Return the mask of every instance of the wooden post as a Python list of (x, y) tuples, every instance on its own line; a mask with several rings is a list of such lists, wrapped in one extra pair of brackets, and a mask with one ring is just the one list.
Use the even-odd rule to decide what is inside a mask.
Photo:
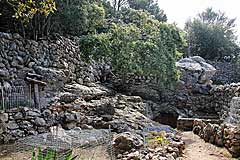
[(31, 85), (33, 85), (33, 89), (34, 99), (35, 106), (36, 108), (41, 109), (40, 98), (40, 86), (46, 86), (46, 83), (40, 80), (44, 77), (43, 76), (31, 73), (28, 73), (26, 78), (25, 79), (29, 82), (30, 82), (30, 101), (31, 99), (31, 90), (32, 86)]
[(4, 99), (4, 94), (3, 87), (1, 87), (1, 91), (2, 99), (2, 109), (5, 110), (5, 109), (4, 102), (5, 104)]
[(39, 109), (40, 109), (40, 100), (39, 91), (39, 87), (37, 83), (34, 83), (34, 97), (35, 107)]
[(31, 82), (29, 85), (29, 107), (32, 107), (32, 91)]

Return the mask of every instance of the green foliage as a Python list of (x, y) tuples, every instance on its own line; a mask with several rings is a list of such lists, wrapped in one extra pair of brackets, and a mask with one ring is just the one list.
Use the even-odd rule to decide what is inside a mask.
[(107, 4), (107, 0), (103, 0), (103, 3), (108, 14), (110, 12), (113, 18), (119, 12), (130, 8), (135, 10), (139, 10), (150, 13), (154, 18), (161, 22), (165, 22), (167, 21), (167, 17), (163, 10), (159, 8), (158, 1), (156, 0), (112, 0), (108, 1), (109, 3), (108, 2)]
[(191, 53), (194, 55), (199, 55), (203, 57), (204, 58), (211, 60), (223, 60), (225, 56), (229, 56), (234, 57), (239, 51), (239, 47), (236, 42), (236, 37), (234, 33), (235, 19), (229, 19), (225, 14), (225, 13), (213, 11), (210, 7), (206, 11), (198, 15), (198, 17), (186, 23), (186, 30), (188, 33), (188, 42), (190, 46)]
[(1, 0), (0, 3), (0, 13), (3, 13), (0, 17), (0, 31), (6, 32), (20, 33), (22, 36), (27, 37), (34, 39), (38, 39), (39, 36), (43, 37), (44, 35), (48, 35), (50, 30), (50, 19), (53, 14), (56, 10), (56, 7), (55, 0), (28, 0), (24, 1), (18, 0)]
[(40, 149), (42, 148), (38, 148), (38, 151), (33, 150), (32, 155), (32, 156), (31, 160), (60, 160), (58, 159), (65, 160), (72, 160), (76, 159), (77, 156), (73, 157), (72, 152), (72, 150), (67, 151), (65, 155), (61, 156), (61, 159), (60, 156), (56, 151), (51, 149), (48, 149), (46, 154), (44, 154), (44, 152)]
[[(12, 14), (16, 19), (21, 19), (21, 21), (26, 22), (27, 22), (34, 17), (34, 15), (38, 14), (42, 14), (46, 16), (47, 16), (51, 13), (54, 13), (56, 10), (55, 0), (39, 0), (41, 1), (35, 0), (27, 0), (23, 1), (17, 0), (4, 0), (0, 2), (4, 3), (2, 4), (7, 4), (12, 7), (14, 11)], [(1, 14), (5, 14), (3, 11)]]
[(182, 40), (178, 30), (173, 26), (166, 24), (160, 23), (159, 21), (152, 19), (150, 15), (145, 12), (141, 11), (132, 10), (130, 11), (126, 11), (127, 14), (121, 14), (120, 19), (126, 23), (124, 24), (120, 24), (112, 23), (110, 27), (109, 32), (105, 33), (89, 35), (81, 37), (80, 44), (81, 49), (84, 57), (86, 58), (91, 57), (98, 60), (104, 57), (111, 62), (114, 71), (121, 74), (130, 73), (134, 73), (142, 75), (154, 75), (159, 77), (159, 82), (160, 86), (165, 87), (173, 83), (177, 78), (177, 72), (176, 68), (175, 63), (177, 56), (177, 50), (182, 47)]
[(110, 2), (111, 1), (106, 0), (102, 0), (102, 4), (105, 11), (106, 18), (112, 18), (114, 16), (115, 12), (115, 11)]
[(152, 15), (158, 20), (161, 22), (165, 22), (167, 21), (167, 17), (163, 10), (160, 9), (158, 5), (158, 2), (153, 0), (128, 0), (130, 8), (132, 8), (138, 10), (143, 10), (148, 12)]
[(105, 11), (101, 3), (94, 0), (80, 0), (82, 1), (76, 0), (69, 1), (63, 0), (59, 0), (57, 3), (58, 11), (55, 16), (54, 19), (56, 23), (54, 27), (54, 31), (63, 34), (80, 35), (95, 32), (97, 28), (99, 28), (103, 26), (104, 25)]
[[(93, 0), (60, 0), (56, 1), (56, 5), (54, 0), (42, 0), (38, 1), (34, 0), (28, 0), (23, 2), (15, 0), (5, 0), (0, 2), (0, 12), (4, 14), (0, 18), (0, 31), (8, 31), (21, 33), (22, 36), (37, 40), (41, 37), (47, 36), (51, 33), (59, 33), (63, 35), (69, 34), (78, 36), (94, 32), (99, 28), (103, 27), (105, 23), (105, 11), (101, 1)], [(15, 3), (13, 4), (8, 2), (10, 1)]]
[(151, 148), (155, 148), (161, 146), (165, 146), (169, 144), (170, 143), (166, 136), (166, 132), (164, 131), (160, 131), (162, 132), (149, 132), (146, 136), (146, 145)]

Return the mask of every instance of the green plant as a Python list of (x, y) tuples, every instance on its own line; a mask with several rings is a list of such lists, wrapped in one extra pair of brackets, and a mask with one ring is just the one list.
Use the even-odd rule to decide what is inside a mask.
[(146, 136), (146, 142), (148, 147), (154, 148), (160, 146), (164, 146), (168, 144), (169, 144), (169, 140), (166, 137), (166, 132), (164, 131), (160, 131), (162, 132), (149, 132)]
[(80, 40), (80, 45), (83, 57), (87, 59), (90, 57), (97, 60), (106, 58), (106, 60), (111, 62), (114, 72), (122, 75), (126, 75), (126, 73), (134, 73), (140, 75), (153, 75), (159, 78), (159, 87), (167, 87), (173, 84), (177, 79), (178, 75), (175, 64), (176, 60), (179, 55), (178, 50), (181, 50), (183, 42), (178, 29), (175, 26), (160, 22), (152, 18), (151, 15), (145, 12), (129, 9), (131, 10), (124, 10), (117, 16), (125, 23), (112, 23), (109, 26), (108, 32), (105, 33), (82, 36)]
[(236, 19), (231, 19), (225, 15), (225, 13), (219, 11), (215, 11), (211, 8), (207, 8), (207, 9), (192, 20), (188, 21), (185, 26), (185, 29), (187, 33), (187, 39), (189, 47), (188, 47), (192, 55), (198, 55), (206, 59), (213, 60), (224, 60), (225, 57), (230, 57), (232, 58), (239, 54), (240, 50), (239, 44), (237, 44), (237, 37), (235, 31)]
[(96, 32), (96, 30), (104, 25), (105, 21), (105, 11), (102, 5), (102, 2), (98, 2), (97, 0), (74, 0), (68, 1), (64, 0), (60, 0), (58, 1), (57, 2), (58, 10), (53, 18), (55, 22), (54, 26), (53, 31), (62, 34), (69, 34), (79, 36), (87, 34)]
[(32, 38), (37, 40), (39, 38), (37, 37), (42, 37), (48, 35), (50, 31), (51, 26), (50, 24), (50, 20), (53, 14), (54, 13), (55, 13), (57, 9), (56, 7), (55, 0), (0, 0), (0, 27), (1, 31), (8, 32), (19, 33), (24, 37)]
[(32, 156), (31, 160), (74, 160), (78, 157), (77, 156), (73, 156), (72, 150), (68, 150), (65, 155), (59, 155), (56, 150), (51, 149), (47, 149), (47, 151), (44, 151), (40, 149), (42, 148), (38, 148), (36, 152), (36, 150), (33, 150), (32, 155)]

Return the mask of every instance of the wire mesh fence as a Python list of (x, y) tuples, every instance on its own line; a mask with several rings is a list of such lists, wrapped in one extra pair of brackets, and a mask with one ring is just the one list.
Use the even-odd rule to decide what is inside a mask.
[[(35, 101), (35, 96), (33, 90), (33, 85), (29, 84), (28, 86), (13, 86), (6, 88), (0, 86), (0, 111), (3, 110), (9, 110), (13, 108), (17, 108), (21, 106), (32, 107), (30, 108), (35, 107), (41, 108), (41, 102), (38, 107), (37, 105), (36, 107)], [(39, 93), (37, 94), (41, 95), (41, 93), (42, 92), (38, 91)], [(39, 101), (40, 103), (41, 101), (41, 96)]]
[(115, 160), (115, 154), (112, 143), (112, 133), (110, 129), (103, 129), (83, 130), (79, 129), (81, 128), (77, 128), (70, 130), (64, 130), (57, 127), (53, 127), (51, 133), (38, 134), (40, 135), (26, 137), (19, 140), (13, 145), (8, 147), (8, 152), (11, 153), (11, 157), (17, 157), (23, 154), (29, 159), (31, 158), (31, 154), (33, 150), (40, 148), (44, 151), (53, 150), (57, 152), (60, 157), (66, 154), (69, 150), (73, 151), (73, 154), (78, 156), (78, 158), (86, 160), (91, 159), (98, 160)]

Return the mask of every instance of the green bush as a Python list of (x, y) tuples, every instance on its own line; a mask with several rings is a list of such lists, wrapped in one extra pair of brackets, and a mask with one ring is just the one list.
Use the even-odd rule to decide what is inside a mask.
[(95, 0), (76, 0), (68, 1), (64, 0), (61, 0), (57, 1), (57, 6), (58, 10), (54, 17), (55, 25), (54, 23), (53, 31), (56, 32), (63, 34), (67, 34), (81, 36), (79, 35), (95, 32), (96, 29), (101, 27), (104, 25), (105, 21), (105, 11), (102, 5), (102, 3), (98, 2)]
[(177, 56), (177, 50), (181, 49), (183, 42), (178, 29), (174, 26), (162, 23), (157, 20), (152, 19), (150, 15), (142, 11), (130, 10), (121, 15), (120, 17), (124, 24), (120, 24), (112, 23), (108, 32), (106, 33), (87, 35), (81, 37), (80, 44), (83, 57), (87, 58), (91, 57), (98, 60), (104, 57), (111, 62), (114, 71), (123, 75), (126, 73), (135, 73), (141, 75), (153, 75), (159, 78), (159, 82), (160, 86), (167, 86), (173, 84), (177, 79), (178, 75), (175, 64)]
[(224, 60), (224, 58), (228, 56), (232, 58), (236, 56), (236, 55), (240, 53), (240, 48), (236, 41), (237, 39), (235, 33), (235, 19), (231, 19), (226, 16), (225, 13), (218, 11), (213, 11), (212, 8), (208, 8), (192, 20), (186, 23), (186, 30), (188, 33), (188, 38), (187, 36), (189, 46), (191, 51), (191, 55), (198, 55), (206, 59), (213, 60)]

